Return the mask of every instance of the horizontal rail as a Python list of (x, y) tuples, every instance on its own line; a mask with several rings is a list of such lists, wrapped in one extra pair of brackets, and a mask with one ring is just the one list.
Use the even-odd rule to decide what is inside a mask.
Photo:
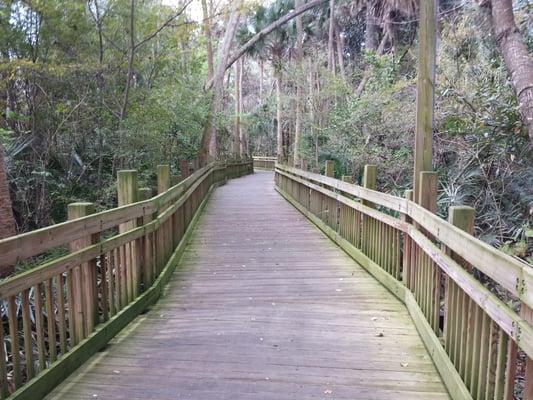
[[(163, 283), (175, 266), (177, 255), (181, 251), (200, 210), (213, 187), (226, 180), (252, 172), (252, 162), (214, 163), (200, 169), (175, 186), (150, 199), (77, 219), (0, 241), (0, 255), (2, 259), (12, 261), (33, 256), (63, 245), (70, 246), (70, 254), (43, 263), (28, 271), (0, 281), (0, 297), (2, 308), (2, 325), (0, 329), (0, 398), (32, 399), (42, 397), (65, 376), (101, 347), (126, 324), (157, 298)], [(119, 232), (108, 238), (103, 235), (104, 231), (117, 227)]]
[(456, 227), (412, 201), (340, 181), (336, 179), (277, 164), (277, 169), (301, 178), (368, 201), (397, 212), (407, 215), (441, 242), (476, 268), (490, 277), (530, 307), (533, 307), (533, 274), (531, 266), (498, 250)]
[[(277, 190), (335, 241), (406, 304), (453, 398), (460, 399), (512, 399), (518, 362), (517, 349), (521, 349), (526, 355), (529, 364), (533, 355), (533, 329), (527, 313), (531, 304), (531, 266), (513, 258), (484, 243), (412, 201), (295, 168), (276, 164), (275, 175)], [(523, 302), (520, 316), (472, 274), (472, 266), (482, 272)], [(528, 373), (525, 391), (529, 387), (532, 377)]]
[(274, 170), (274, 169), (277, 159), (276, 157), (271, 157), (256, 156), (252, 157), (253, 161), (253, 167), (259, 169)]

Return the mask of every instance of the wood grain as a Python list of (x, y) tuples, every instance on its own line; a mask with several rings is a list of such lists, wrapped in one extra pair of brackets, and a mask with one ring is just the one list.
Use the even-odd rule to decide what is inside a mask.
[(272, 173), (261, 172), (228, 183), (215, 191), (177, 270), (162, 298), (149, 312), (138, 318), (112, 341), (106, 349), (92, 358), (53, 392), (48, 399), (102, 398), (107, 399), (300, 399), (304, 398), (367, 399), (447, 399), (448, 395), (404, 305), (326, 237), (278, 194), (274, 191)]

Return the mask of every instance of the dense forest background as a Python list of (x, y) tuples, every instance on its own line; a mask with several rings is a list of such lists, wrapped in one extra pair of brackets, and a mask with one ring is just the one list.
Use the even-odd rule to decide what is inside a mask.
[[(203, 153), (223, 158), (248, 155), (277, 155), (289, 162), (320, 171), (326, 158), (335, 160), (337, 174), (359, 177), (364, 163), (378, 165), (378, 189), (400, 195), (412, 185), (416, 96), (418, 12), (416, 0), (244, 1), (186, 0), (177, 1), (145, 0), (0, 0), (0, 164), (6, 176), (11, 202), (15, 226), (5, 232), (21, 232), (64, 221), (68, 202), (94, 201), (101, 210), (116, 205), (115, 177), (118, 169), (139, 168), (143, 184), (153, 181), (156, 163), (169, 163), (177, 176), (180, 160), (192, 160)], [(439, 212), (442, 216), (449, 205), (466, 204), (475, 207), (478, 237), (532, 263), (533, 211), (533, 152), (523, 105), (498, 33), (502, 23), (491, 12), (491, 1), (446, 0), (440, 3), (434, 145), (434, 163), (440, 177)], [(526, 0), (513, 2), (514, 25), (531, 58), (533, 46), (533, 6)], [(316, 4), (263, 37), (253, 36), (290, 13), (312, 2)]]

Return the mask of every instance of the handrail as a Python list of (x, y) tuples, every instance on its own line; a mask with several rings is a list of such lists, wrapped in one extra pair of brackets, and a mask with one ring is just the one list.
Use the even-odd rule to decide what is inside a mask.
[[(0, 299), (2, 303), (2, 325), (0, 329), (0, 398), (32, 399), (42, 397), (92, 354), (100, 348), (137, 315), (156, 300), (182, 253), (193, 226), (213, 187), (223, 181), (252, 172), (250, 160), (228, 163), (213, 163), (198, 170), (178, 184), (152, 198), (37, 230), (0, 241), (0, 256), (5, 264), (29, 258), (60, 246), (69, 245), (72, 251), (65, 256), (45, 262), (26, 272), (7, 278), (0, 282)], [(113, 236), (100, 238), (101, 233), (114, 227), (121, 227)], [(4, 323), (10, 333), (5, 337)]]
[[(533, 281), (532, 266), (495, 249), (412, 201), (277, 163), (275, 173), (277, 190), (406, 304), (451, 394), (454, 399), (507, 399), (514, 388), (518, 347), (526, 354), (530, 363), (533, 356), (533, 326), (527, 310), (532, 306)], [(522, 301), (522, 314), (518, 314), (485, 286), (472, 274), (470, 265), (482, 272)], [(397, 218), (374, 207), (378, 206), (396, 212)], [(528, 376), (526, 386), (531, 382), (532, 376)]]
[(274, 169), (277, 159), (276, 157), (262, 156), (254, 156), (252, 157), (253, 161), (253, 164), (254, 168), (268, 170), (274, 170)]
[(278, 164), (276, 168), (281, 170), (330, 187), (334, 189), (360, 198), (401, 213), (407, 215), (470, 264), (490, 277), (530, 307), (533, 307), (533, 274), (531, 266), (498, 250), (456, 227), (412, 201), (340, 181), (336, 179)]

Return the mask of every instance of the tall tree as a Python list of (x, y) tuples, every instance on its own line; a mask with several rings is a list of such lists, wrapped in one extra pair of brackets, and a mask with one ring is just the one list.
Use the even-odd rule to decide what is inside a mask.
[(211, 31), (211, 24), (210, 20), (211, 16), (209, 12), (207, 4), (207, 0), (202, 0), (203, 24), (203, 30), (205, 38), (206, 44), (207, 59), (208, 73), (208, 80), (212, 79), (214, 71), (213, 58), (212, 36)]
[[(301, 129), (302, 131), (302, 110), (303, 84), (301, 75), (302, 73), (303, 47), (303, 27), (301, 14), (296, 17), (296, 59), (299, 70), (297, 74), (296, 90), (295, 131), (293, 158), (294, 165), (299, 167), (300, 163)], [(302, 0), (296, 0), (295, 5), (297, 9), (302, 5)]]
[(524, 42), (520, 31), (515, 23), (512, 0), (487, 0), (482, 2), (483, 6), (491, 8), (492, 23), (497, 42), (505, 62), (507, 68), (511, 76), (511, 81), (517, 97), (519, 110), (521, 118), (527, 129), (531, 142), (533, 142), (533, 60)]
[(242, 0), (237, 0), (232, 3), (231, 11), (222, 42), (219, 48), (216, 67), (213, 77), (213, 90), (208, 119), (205, 126), (201, 141), (201, 145), (199, 153), (199, 157), (202, 163), (206, 163), (210, 159), (215, 160), (218, 156), (218, 150), (216, 132), (216, 116), (221, 112), (223, 103), (224, 77), (231, 48), (239, 21), (240, 17)]
[[(0, 239), (12, 236), (16, 234), (16, 226), (13, 214), (12, 205), (10, 195), (9, 184), (7, 179), (4, 149), (1, 142), (0, 144)], [(4, 276), (13, 270), (12, 266), (1, 265), (3, 264), (0, 260), (0, 277)]]

